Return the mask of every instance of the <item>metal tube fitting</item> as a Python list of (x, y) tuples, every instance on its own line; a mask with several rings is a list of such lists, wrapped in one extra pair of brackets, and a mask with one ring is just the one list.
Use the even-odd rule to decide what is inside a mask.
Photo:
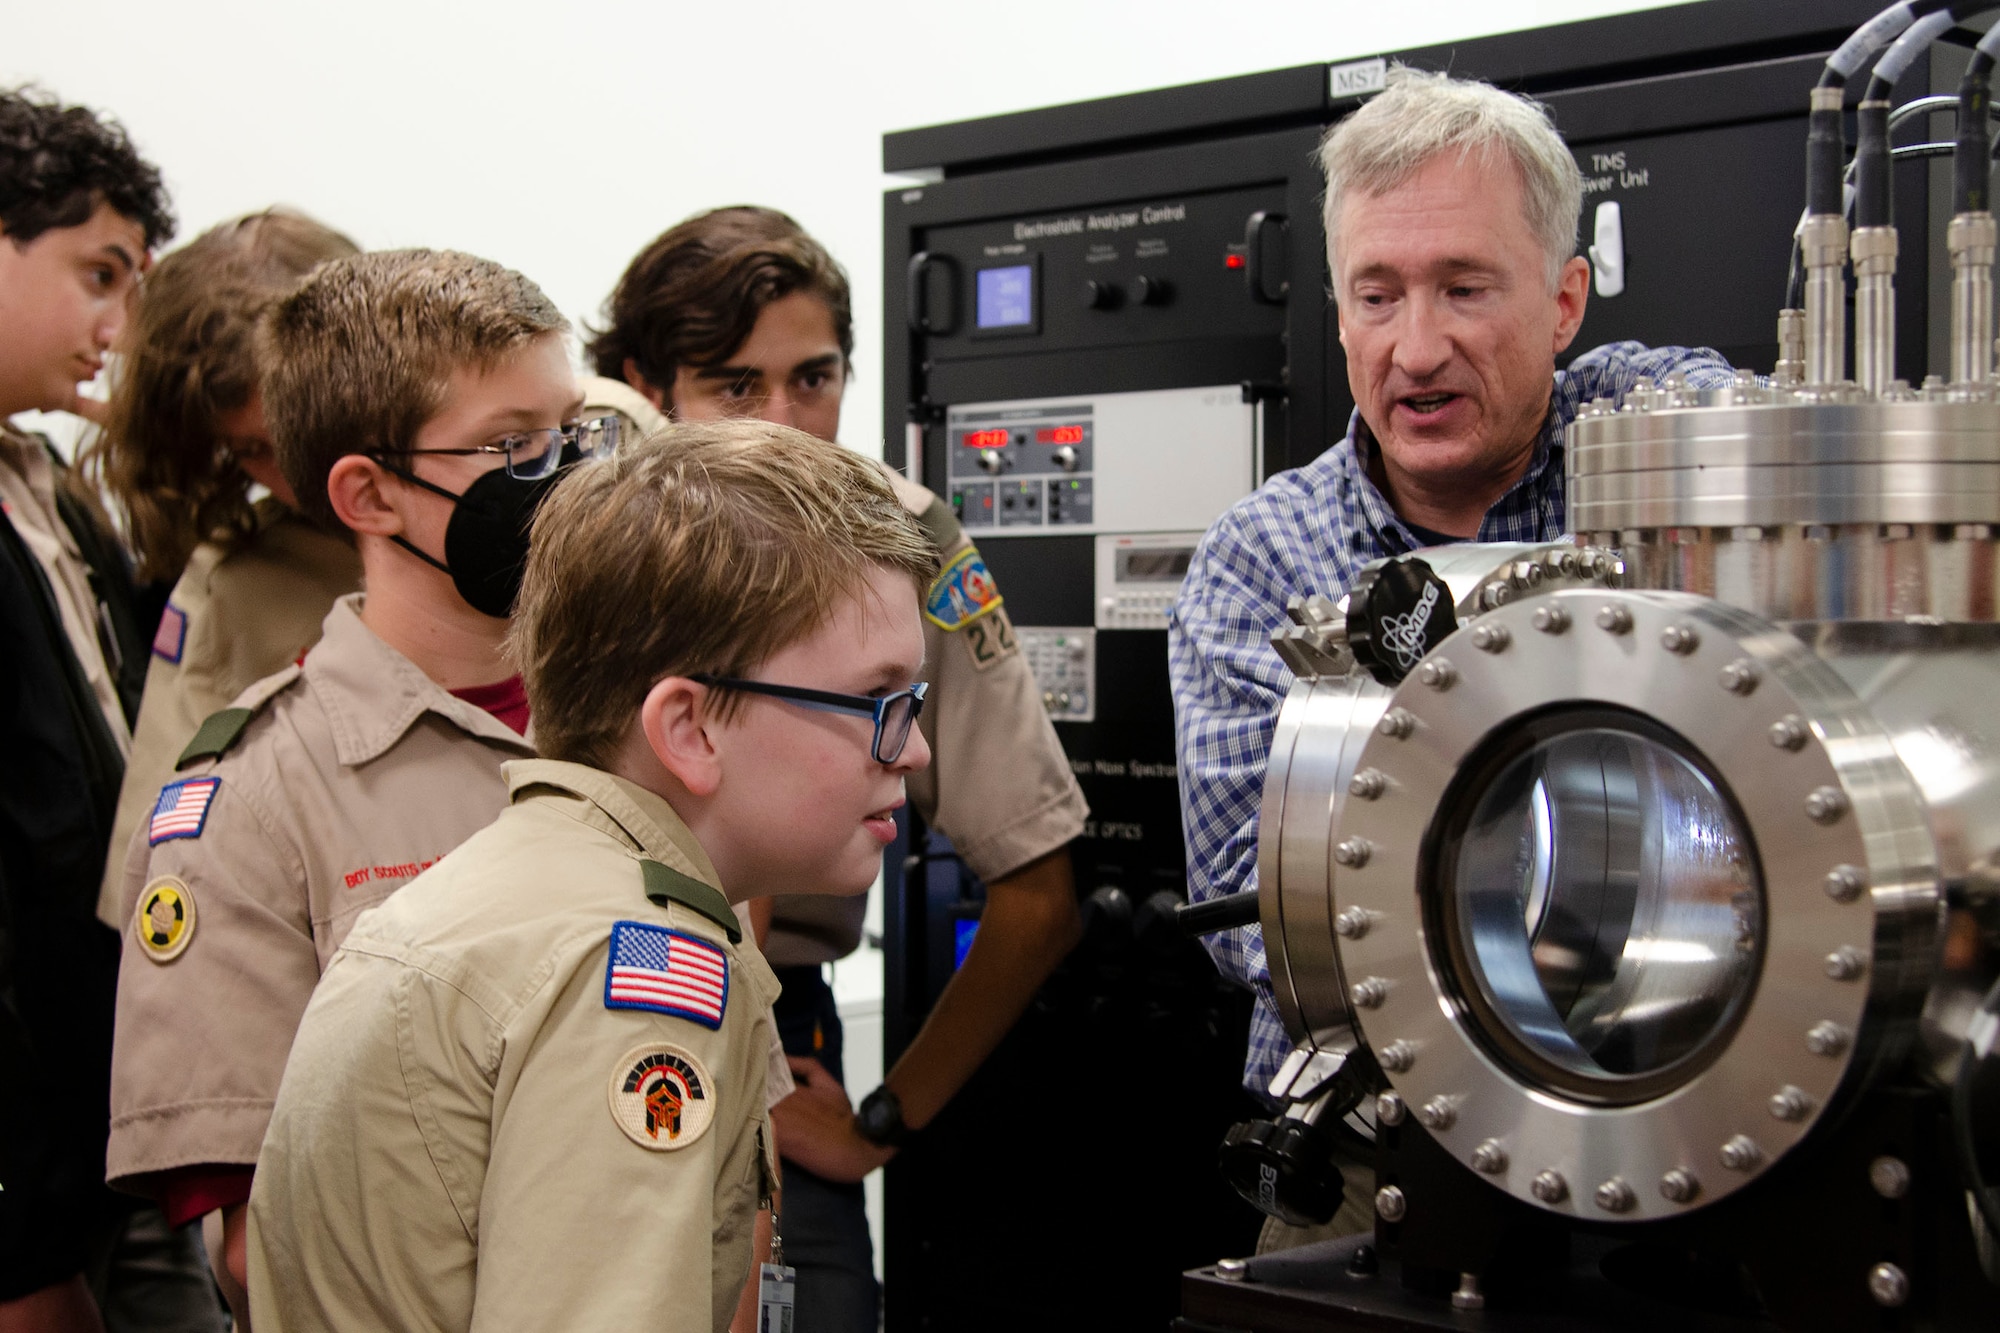
[(1806, 326), (1805, 378), (1808, 385), (1833, 385), (1846, 379), (1845, 271), (1850, 229), (1841, 214), (1808, 214), (1801, 227), (1801, 245), (1806, 278), (1805, 322)]
[(1895, 274), (1898, 252), (1898, 234), (1893, 226), (1860, 227), (1853, 232), (1850, 246), (1856, 278), (1855, 333), (1855, 380), (1871, 396), (1881, 396), (1895, 375)]
[(1806, 317), (1803, 309), (1788, 308), (1779, 311), (1777, 335), (1779, 358), (1774, 367), (1773, 380), (1779, 387), (1795, 387), (1804, 382), (1806, 346)]
[(1956, 385), (1985, 385), (1992, 377), (1994, 334), (1993, 273), (1996, 245), (2000, 243), (2000, 229), (1992, 212), (1976, 212), (1954, 215), (1947, 228), (1947, 245), (1952, 271), (1951, 314), (1951, 381)]

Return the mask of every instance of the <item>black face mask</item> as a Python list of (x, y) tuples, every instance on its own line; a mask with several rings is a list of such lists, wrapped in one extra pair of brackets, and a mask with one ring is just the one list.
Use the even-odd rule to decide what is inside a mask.
[(519, 593), (529, 548), (529, 530), (536, 511), (563, 473), (527, 480), (512, 478), (503, 466), (486, 473), (457, 495), (401, 469), (389, 469), (405, 480), (455, 501), (445, 535), (445, 559), (441, 562), (399, 535), (391, 539), (424, 561), (450, 575), (460, 596), (473, 608), (493, 618), (507, 618)]

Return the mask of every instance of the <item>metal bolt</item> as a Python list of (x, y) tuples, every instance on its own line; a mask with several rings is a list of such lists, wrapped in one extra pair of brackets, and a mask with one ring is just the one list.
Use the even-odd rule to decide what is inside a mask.
[(1451, 1297), (1451, 1303), (1454, 1309), (1466, 1311), (1478, 1311), (1485, 1307), (1486, 1299), (1481, 1289), (1478, 1276), (1470, 1272), (1462, 1272), (1459, 1285)]
[(1350, 991), (1352, 1001), (1357, 1007), (1371, 1009), (1379, 1007), (1384, 1001), (1388, 992), (1387, 983), (1380, 977), (1367, 977), (1353, 984)]
[(1612, 604), (1600, 608), (1595, 618), (1600, 629), (1615, 635), (1623, 635), (1631, 630), (1633, 623), (1632, 615), (1626, 607), (1616, 604)]
[(1371, 768), (1359, 770), (1350, 780), (1349, 791), (1351, 795), (1364, 800), (1375, 800), (1383, 794), (1387, 786), (1387, 779), (1380, 771)]
[(1226, 1258), (1218, 1261), (1216, 1265), (1216, 1275), (1219, 1280), (1230, 1282), (1242, 1282), (1247, 1280), (1247, 1261), (1239, 1258)]
[(1761, 1148), (1749, 1136), (1739, 1134), (1728, 1140), (1720, 1149), (1720, 1160), (1727, 1169), (1742, 1172), (1751, 1170), (1762, 1160)]
[(1851, 946), (1843, 946), (1826, 956), (1825, 969), (1827, 977), (1840, 981), (1852, 981), (1860, 978), (1866, 970), (1866, 957), (1861, 951)]
[(1817, 788), (1806, 798), (1805, 809), (1810, 819), (1822, 824), (1831, 824), (1838, 821), (1847, 809), (1847, 799), (1840, 789), (1829, 785)]
[(1770, 1114), (1779, 1121), (1795, 1122), (1804, 1118), (1811, 1111), (1812, 1099), (1803, 1091), (1795, 1086), (1787, 1085), (1771, 1096), (1768, 1105)]
[(1496, 582), (1488, 584), (1482, 588), (1480, 595), (1480, 604), (1482, 609), (1490, 611), (1504, 605), (1512, 599), (1512, 589), (1505, 583)]
[(1333, 858), (1337, 864), (1349, 868), (1360, 868), (1368, 862), (1372, 853), (1372, 844), (1362, 837), (1353, 836), (1342, 840), (1336, 845), (1333, 852)]
[(1544, 1204), (1551, 1205), (1561, 1202), (1567, 1195), (1567, 1185), (1563, 1175), (1549, 1168), (1540, 1172), (1531, 1180), (1530, 1191), (1537, 1200)]
[(1723, 688), (1738, 695), (1747, 696), (1755, 690), (1762, 674), (1754, 662), (1746, 658), (1739, 658), (1722, 669), (1719, 679)]
[(1450, 1129), (1456, 1120), (1456, 1111), (1450, 1101), (1442, 1096), (1431, 1098), (1417, 1110), (1417, 1119), (1428, 1129), (1441, 1132)]
[(1849, 1038), (1845, 1030), (1831, 1021), (1823, 1021), (1814, 1025), (1806, 1034), (1805, 1043), (1809, 1053), (1825, 1057), (1837, 1057), (1847, 1049)]
[(1380, 1093), (1376, 1100), (1376, 1114), (1378, 1123), (1392, 1127), (1401, 1124), (1405, 1117), (1406, 1106), (1402, 1097), (1394, 1091)]
[(1910, 1282), (1904, 1271), (1897, 1265), (1885, 1262), (1876, 1265), (1869, 1270), (1867, 1281), (1869, 1292), (1878, 1305), (1893, 1308), (1902, 1306), (1910, 1296)]
[(1349, 908), (1338, 914), (1333, 921), (1336, 934), (1346, 939), (1357, 940), (1366, 935), (1371, 925), (1370, 915), (1363, 909), (1357, 908)]
[(1401, 1040), (1391, 1042), (1378, 1053), (1378, 1062), (1382, 1068), (1390, 1072), (1405, 1072), (1414, 1064), (1415, 1048), (1408, 1042)]
[(1536, 609), (1532, 618), (1534, 628), (1542, 632), (1554, 635), (1563, 633), (1569, 626), (1570, 618), (1566, 610), (1558, 605), (1547, 605)]
[(1399, 1222), (1405, 1217), (1407, 1210), (1407, 1201), (1405, 1195), (1397, 1186), (1389, 1185), (1378, 1189), (1374, 1198), (1375, 1211), (1382, 1220), (1391, 1223)]
[(1540, 566), (1530, 560), (1514, 561), (1510, 568), (1510, 581), (1517, 586), (1536, 587), (1543, 581), (1544, 575)]
[(1455, 681), (1457, 677), (1456, 669), (1448, 659), (1436, 658), (1423, 662), (1417, 673), (1419, 682), (1428, 687), (1441, 691), (1448, 689)]
[(1397, 739), (1407, 738), (1414, 729), (1415, 719), (1413, 715), (1401, 708), (1393, 708), (1387, 711), (1377, 724), (1377, 732), (1386, 737)]
[(1687, 655), (1693, 653), (1699, 645), (1699, 634), (1693, 625), (1685, 623), (1667, 626), (1660, 635), (1660, 642), (1667, 651), (1680, 655)]
[(1866, 886), (1866, 880), (1862, 871), (1855, 866), (1842, 864), (1829, 871), (1824, 881), (1825, 892), (1835, 901), (1845, 903), (1853, 901), (1861, 895)]
[(1797, 715), (1789, 714), (1771, 725), (1768, 733), (1771, 744), (1775, 747), (1788, 751), (1797, 751), (1804, 747), (1809, 737), (1809, 728)]
[(1471, 1156), (1471, 1164), (1475, 1170), (1485, 1174), (1499, 1174), (1506, 1170), (1508, 1163), (1508, 1156), (1503, 1146), (1496, 1139), (1487, 1139), (1478, 1145)]
[(1685, 1168), (1674, 1168), (1665, 1173), (1661, 1178), (1659, 1190), (1663, 1198), (1674, 1203), (1690, 1203), (1699, 1195), (1700, 1187), (1697, 1178)]
[(1900, 1199), (1907, 1194), (1911, 1181), (1911, 1174), (1907, 1165), (1899, 1158), (1885, 1155), (1877, 1158), (1870, 1165), (1869, 1178), (1872, 1188), (1884, 1199)]
[(1600, 1184), (1594, 1192), (1594, 1201), (1601, 1210), (1616, 1214), (1623, 1213), (1631, 1209), (1636, 1201), (1634, 1193), (1629, 1185), (1620, 1177), (1614, 1177)]
[(1506, 626), (1495, 624), (1481, 624), (1474, 627), (1472, 634), (1472, 641), (1477, 648), (1488, 653), (1499, 653), (1510, 645), (1511, 635)]

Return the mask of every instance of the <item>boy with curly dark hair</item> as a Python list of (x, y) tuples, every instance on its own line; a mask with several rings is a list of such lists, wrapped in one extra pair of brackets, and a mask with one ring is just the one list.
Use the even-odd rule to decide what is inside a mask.
[[(128, 1292), (146, 1308), (125, 1319), (110, 1299), (102, 1313), (85, 1270), (101, 1276), (115, 1240), (133, 1219), (104, 1183), (112, 1016), (120, 941), (94, 914), (129, 737), (128, 699), (118, 689), (124, 660), (144, 661), (144, 638), (117, 632), (129, 615), (129, 574), (115, 541), (71, 491), (45, 443), (4, 425), (17, 412), (78, 409), (77, 385), (94, 377), (124, 322), (150, 251), (170, 236), (175, 222), (158, 171), (140, 156), (122, 129), (93, 112), (32, 91), (0, 91), (0, 512), (0, 749), (10, 760), (0, 771), (0, 1331), (160, 1327), (177, 1316), (177, 1295)], [(182, 1250), (174, 1271), (189, 1271), (191, 1236), (155, 1240)]]

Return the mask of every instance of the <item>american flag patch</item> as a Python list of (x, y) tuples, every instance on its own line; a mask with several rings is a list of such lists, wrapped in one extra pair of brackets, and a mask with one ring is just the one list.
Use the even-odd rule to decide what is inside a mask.
[(152, 645), (153, 654), (172, 664), (179, 664), (183, 655), (187, 630), (187, 617), (185, 612), (169, 603), (161, 616)]
[(641, 1009), (690, 1019), (715, 1030), (720, 1028), (726, 1006), (729, 984), (729, 967), (723, 950), (705, 940), (681, 932), (632, 921), (622, 921), (613, 925), (604, 1000), (606, 1008)]
[(204, 776), (173, 782), (163, 788), (152, 812), (149, 825), (149, 845), (155, 846), (165, 841), (178, 838), (198, 838), (202, 832), (209, 809), (222, 780), (217, 776)]

